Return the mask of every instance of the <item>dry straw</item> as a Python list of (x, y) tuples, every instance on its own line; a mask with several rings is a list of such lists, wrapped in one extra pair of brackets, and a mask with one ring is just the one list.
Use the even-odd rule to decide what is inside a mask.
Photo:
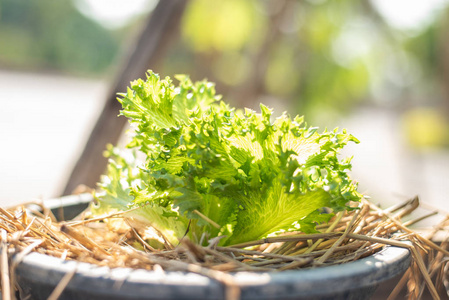
[[(267, 271), (274, 272), (303, 268), (313, 268), (349, 262), (371, 255), (386, 245), (408, 248), (413, 256), (412, 264), (391, 294), (389, 299), (402, 298), (405, 292), (409, 299), (420, 299), (426, 290), (435, 299), (440, 299), (442, 283), (446, 281), (445, 271), (449, 257), (446, 240), (439, 245), (431, 241), (435, 236), (446, 231), (449, 224), (449, 216), (427, 233), (426, 237), (407, 227), (423, 219), (421, 215), (413, 219), (410, 215), (415, 214), (419, 204), (418, 197), (398, 205), (383, 210), (369, 201), (363, 200), (358, 209), (339, 213), (327, 224), (318, 226), (320, 233), (308, 234), (293, 232), (227, 247), (218, 246), (219, 239), (212, 240), (208, 246), (199, 246), (184, 238), (175, 249), (155, 250), (142, 235), (140, 228), (135, 228), (124, 213), (117, 213), (102, 217), (65, 222), (57, 222), (50, 210), (43, 208), (42, 213), (28, 209), (25, 205), (6, 209), (0, 208), (0, 262), (1, 286), (3, 299), (14, 299), (15, 284), (14, 280), (15, 268), (25, 255), (33, 251), (65, 259), (86, 262), (102, 266), (140, 268), (150, 270), (178, 270), (198, 273), (223, 283), (226, 287), (227, 299), (237, 299), (240, 291), (228, 271)], [(57, 299), (75, 273), (68, 273), (54, 290), (50, 298)], [(120, 224), (120, 229), (110, 230), (110, 220)], [(403, 222), (408, 215), (408, 220)]]

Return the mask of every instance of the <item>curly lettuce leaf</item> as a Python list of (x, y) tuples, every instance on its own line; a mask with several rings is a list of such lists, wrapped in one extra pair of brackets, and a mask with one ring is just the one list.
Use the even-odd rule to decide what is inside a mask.
[[(299, 230), (313, 233), (316, 224), (328, 219), (331, 215), (324, 212), (323, 208), (328, 207), (334, 212), (349, 209), (348, 202), (360, 200), (361, 196), (357, 191), (357, 185), (347, 175), (351, 168), (350, 159), (339, 160), (338, 153), (347, 143), (359, 141), (344, 130), (319, 133), (317, 129), (306, 125), (302, 117), (290, 118), (286, 113), (272, 122), (272, 111), (264, 105), (260, 105), (261, 113), (247, 109), (243, 111), (236, 110), (223, 102), (216, 96), (214, 85), (205, 81), (194, 83), (186, 76), (178, 76), (179, 86), (175, 87), (169, 78), (161, 80), (157, 74), (149, 72), (145, 81), (141, 79), (134, 81), (126, 94), (122, 94), (119, 100), (123, 107), (121, 114), (129, 118), (135, 129), (132, 140), (128, 147), (140, 151), (144, 158), (144, 163), (118, 176), (113, 164), (109, 168), (109, 185), (102, 184), (108, 195), (114, 195), (114, 200), (100, 197), (100, 202), (111, 202), (126, 203), (127, 207), (142, 206), (138, 213), (139, 217), (161, 232), (171, 232), (169, 239), (173, 245), (188, 231), (189, 238), (198, 241), (205, 237), (210, 238), (225, 234), (220, 243), (227, 245), (258, 239), (279, 231)], [(123, 189), (117, 182), (125, 180), (129, 187)]]
[(97, 215), (107, 215), (116, 212), (126, 212), (124, 216), (134, 221), (154, 227), (163, 237), (168, 244), (177, 245), (179, 241), (179, 237), (183, 235), (187, 232), (189, 220), (173, 211), (169, 203), (163, 203), (167, 195), (160, 193), (152, 193), (151, 202), (140, 205), (138, 209), (134, 209), (136, 198), (133, 194), (133, 190), (138, 190), (149, 179), (148, 175), (138, 167), (136, 156), (108, 145), (108, 150), (105, 154), (109, 159), (109, 163), (107, 169), (107, 175), (103, 176), (102, 180), (100, 184), (101, 192), (96, 193), (97, 204), (91, 207), (91, 212)]

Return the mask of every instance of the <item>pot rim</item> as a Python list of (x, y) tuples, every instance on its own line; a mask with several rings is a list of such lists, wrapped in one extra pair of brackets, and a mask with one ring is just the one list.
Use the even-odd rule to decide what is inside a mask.
[[(224, 286), (212, 279), (199, 274), (177, 271), (151, 271), (143, 269), (119, 268), (112, 268), (71, 260), (67, 260), (44, 254), (34, 252), (25, 256), (17, 265), (16, 274), (19, 282), (33, 282), (39, 285), (47, 285), (56, 286), (67, 273), (74, 273), (66, 289), (75, 289), (99, 291), (102, 289), (115, 296), (134, 294), (141, 298), (151, 293), (151, 299), (176, 299), (176, 295), (180, 293), (191, 295), (192, 299), (210, 299), (210, 295), (216, 294), (218, 299), (222, 299), (224, 294)], [(330, 295), (356, 289), (369, 288), (404, 272), (410, 266), (411, 256), (409, 250), (405, 248), (386, 246), (384, 249), (370, 256), (351, 262), (336, 265), (278, 272), (250, 272), (246, 271), (230, 273), (241, 290), (242, 298), (249, 299), (279, 298), (288, 297)], [(87, 197), (79, 197), (82, 202), (87, 202)]]
[[(213, 279), (197, 274), (178, 271), (151, 271), (142, 269), (120, 268), (111, 268), (83, 262), (63, 260), (59, 258), (34, 252), (25, 256), (23, 260), (17, 265), (16, 276), (20, 279), (39, 281), (38, 284), (57, 285), (67, 273), (75, 272), (66, 289), (97, 290), (103, 288), (108, 292), (118, 295), (128, 296), (132, 292), (139, 298), (144, 295), (148, 296), (149, 290), (156, 293), (156, 299), (177, 299), (172, 294), (187, 293), (193, 297), (189, 299), (205, 299), (204, 294), (224, 295), (224, 287)], [(296, 295), (317, 296), (376, 286), (380, 283), (404, 272), (410, 264), (410, 253), (408, 249), (388, 246), (382, 250), (368, 257), (352, 262), (336, 265), (309, 269), (291, 270), (280, 272), (243, 272), (231, 273), (241, 290), (242, 295), (246, 294), (253, 296), (241, 298), (250, 299), (264, 299), (264, 297), (290, 297)]]
[[(385, 268), (395, 264), (404, 264), (408, 266), (410, 262), (410, 252), (408, 249), (394, 246), (386, 246), (385, 248), (374, 254), (356, 261), (335, 265), (311, 268), (307, 268), (277, 272), (267, 272), (263, 271), (259, 272), (242, 271), (229, 273), (236, 279), (236, 283), (241, 287), (255, 285), (262, 285), (268, 283), (293, 283), (307, 285), (313, 282), (329, 282), (340, 280), (345, 277), (363, 277), (362, 281), (371, 284), (378, 283), (388, 278), (393, 277), (404, 269), (399, 268), (386, 272)], [(202, 286), (207, 281), (214, 281), (213, 279), (192, 272), (176, 271), (159, 271), (140, 269), (134, 269), (126, 267), (111, 268), (106, 266), (99, 266), (94, 264), (72, 260), (66, 260), (53, 256), (36, 252), (32, 252), (24, 257), (19, 263), (19, 265), (51, 271), (59, 271), (64, 273), (76, 271), (76, 275), (86, 276), (98, 278), (103, 277), (107, 279), (121, 280), (125, 279), (130, 282), (151, 283), (157, 282), (163, 284), (173, 284), (176, 280), (191, 274), (197, 277), (203, 277), (207, 280), (198, 280), (197, 285)], [(196, 284), (189, 281), (188, 284)], [(180, 282), (181, 285), (186, 282)]]

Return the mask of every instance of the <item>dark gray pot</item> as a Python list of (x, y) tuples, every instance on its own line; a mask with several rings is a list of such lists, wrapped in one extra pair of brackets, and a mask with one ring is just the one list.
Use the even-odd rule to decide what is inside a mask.
[[(31, 253), (19, 264), (16, 270), (16, 279), (20, 289), (20, 295), (22, 299), (47, 299), (55, 287), (66, 273), (77, 271), (64, 291), (60, 299), (169, 299), (224, 299), (224, 287), (219, 283), (209, 278), (193, 273), (175, 272), (157, 273), (150, 271), (121, 268), (112, 269), (74, 261), (64, 261), (54, 257), (36, 253)], [(388, 247), (383, 250), (369, 257), (357, 261), (340, 265), (304, 270), (297, 270), (274, 273), (257, 273), (241, 272), (233, 274), (241, 289), (241, 299), (333, 299), (369, 299), (379, 284), (405, 271), (410, 263), (410, 253), (406, 248)], [(75, 201), (60, 201), (56, 203), (73, 203), (65, 207), (66, 212), (76, 208), (85, 207), (87, 200), (83, 198), (84, 205), (80, 205)]]

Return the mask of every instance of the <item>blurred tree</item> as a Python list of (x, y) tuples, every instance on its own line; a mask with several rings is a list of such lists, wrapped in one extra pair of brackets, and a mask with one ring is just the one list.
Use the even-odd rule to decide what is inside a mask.
[(102, 27), (95, 22), (83, 16), (79, 11), (75, 9), (70, 0), (56, 1), (46, 0), (34, 1), (12, 0), (1, 0), (0, 5), (0, 66), (11, 68), (32, 69), (43, 69), (85, 74), (103, 73), (110, 66), (119, 48), (119, 41), (112, 32)]
[[(245, 106), (257, 109), (259, 102), (289, 110), (293, 114), (305, 114), (310, 122), (332, 126), (336, 119), (362, 103), (371, 103), (403, 111), (423, 106), (437, 108), (444, 107), (449, 116), (449, 59), (448, 4), (441, 4), (438, 12), (429, 16), (427, 22), (414, 26), (413, 30), (394, 27), (379, 9), (378, 0), (365, 1), (347, 0), (229, 0), (225, 1), (187, 0), (188, 5), (182, 20), (182, 36), (167, 52), (157, 72), (171, 76), (178, 73), (190, 74), (195, 81), (206, 78), (217, 83), (218, 91), (237, 106)], [(120, 48), (127, 45), (129, 33), (143, 24), (141, 18), (119, 30), (106, 29), (76, 10), (69, 0), (49, 1), (0, 0), (0, 66), (32, 69), (45, 68), (67, 72), (100, 73), (111, 67)], [(401, 15), (407, 15), (405, 8)]]
[[(446, 105), (449, 111), (449, 37), (447, 30), (447, 8), (427, 17), (430, 21), (414, 26), (413, 30), (393, 27), (377, 7), (375, 1), (357, 1), (353, 0), (321, 1), (316, 0), (300, 1), (293, 0), (237, 1), (233, 0), (217, 2), (202, 0), (191, 0), (183, 20), (183, 41), (178, 42), (178, 49), (170, 53), (163, 71), (170, 75), (174, 73), (183, 72), (190, 74), (196, 79), (207, 78), (218, 83), (218, 90), (237, 105), (256, 108), (260, 101), (287, 109), (292, 113), (307, 114), (307, 119), (320, 124), (331, 124), (343, 114), (348, 113), (359, 104), (370, 102), (374, 104), (402, 110), (416, 106), (433, 106), (437, 108)], [(182, 63), (178, 55), (182, 55), (188, 59)], [(401, 14), (409, 13), (405, 9)]]
[(448, 18), (449, 8), (447, 4), (435, 12), (431, 21), (416, 30), (396, 30), (400, 44), (397, 48), (404, 52), (401, 66), (402, 72), (396, 72), (401, 75), (395, 81), (402, 96), (400, 102), (401, 120), (405, 136), (410, 145), (416, 149), (436, 148), (449, 146), (449, 39)]
[[(367, 96), (369, 85), (368, 59), (364, 53), (360, 54), (359, 48), (364, 47), (363, 40), (351, 40), (352, 44), (344, 49), (348, 34), (369, 22), (369, 18), (364, 16), (364, 7), (352, 0), (327, 1), (296, 1), (292, 0), (272, 1), (231, 1), (213, 2), (205, 0), (193, 0), (190, 4), (184, 17), (183, 28), (184, 45), (194, 58), (190, 74), (198, 78), (206, 77), (218, 83), (220, 92), (225, 94), (240, 106), (247, 106), (255, 108), (262, 98), (274, 99), (275, 104), (283, 106), (290, 104), (290, 110), (308, 114), (311, 118), (323, 116), (323, 112), (343, 112)], [(176, 72), (176, 67), (167, 63), (167, 70)]]

